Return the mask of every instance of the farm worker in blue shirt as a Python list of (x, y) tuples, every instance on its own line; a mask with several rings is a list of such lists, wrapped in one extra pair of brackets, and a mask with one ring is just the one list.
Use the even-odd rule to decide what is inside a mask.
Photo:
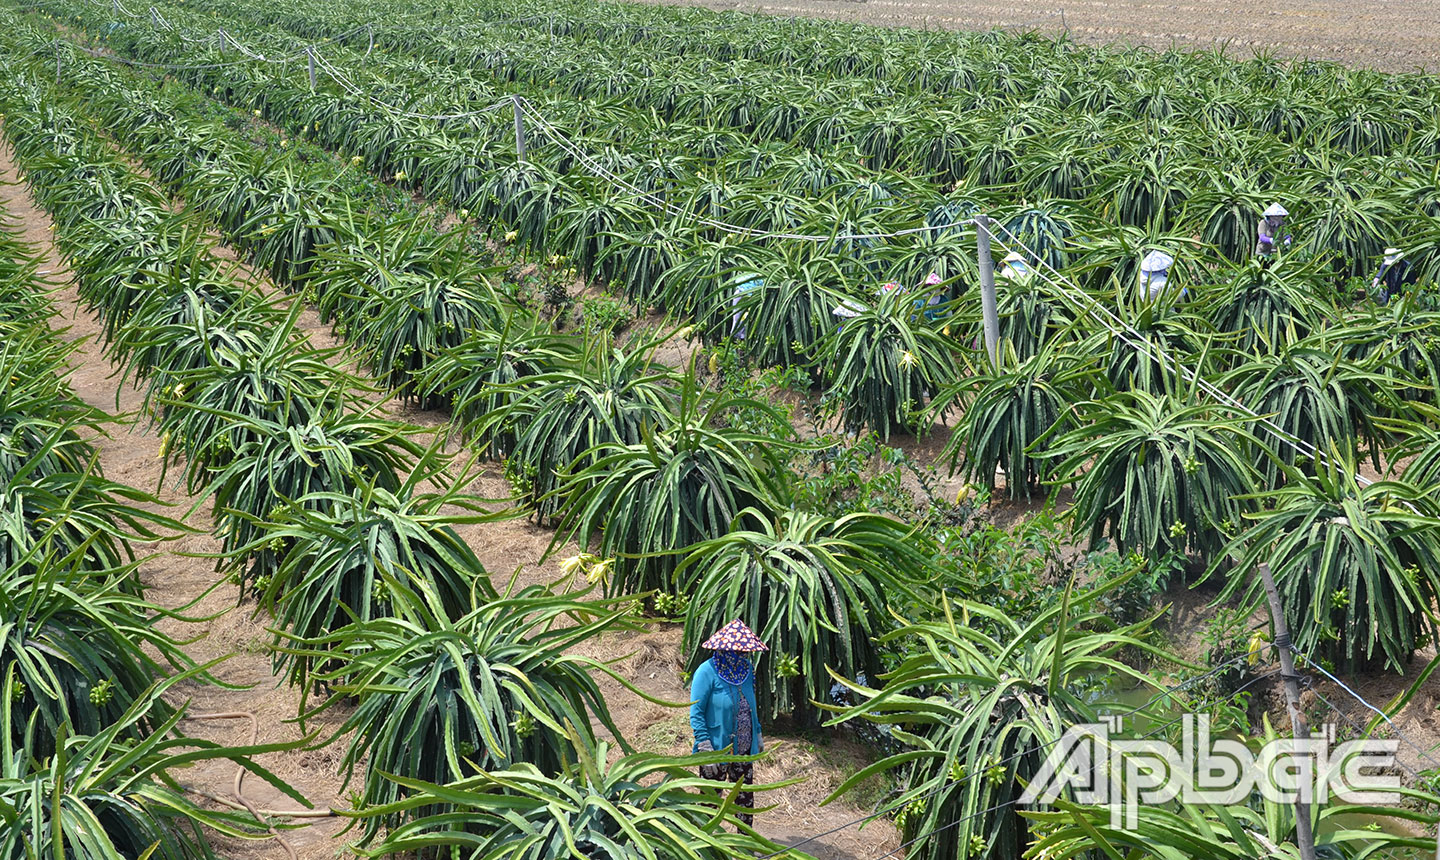
[(745, 340), (748, 330), (747, 314), (740, 311), (739, 306), (744, 296), (748, 293), (764, 287), (764, 282), (758, 274), (747, 273), (738, 277), (732, 300), (732, 306), (735, 310), (732, 321), (732, 327), (731, 336), (737, 340)]
[(1033, 272), (1023, 257), (1017, 252), (1010, 252), (1002, 261), (1002, 268), (998, 274), (999, 278), (1017, 285), (1025, 285), (1033, 276)]
[[(756, 634), (737, 618), (714, 634), (700, 646), (713, 652), (712, 657), (697, 668), (692, 679), (690, 721), (694, 738), (693, 753), (730, 750), (738, 755), (758, 755), (763, 747), (754, 687), (754, 670), (750, 654), (769, 650)], [(753, 762), (727, 762), (700, 766), (700, 776), (705, 779), (753, 785)], [(740, 806), (754, 810), (753, 792), (741, 791), (736, 799)], [(753, 822), (753, 814), (741, 814), (739, 819), (748, 826)]]
[(1382, 263), (1371, 284), (1371, 293), (1380, 304), (1386, 304), (1400, 294), (1409, 276), (1409, 264), (1403, 258), (1403, 250), (1391, 247), (1385, 249)]

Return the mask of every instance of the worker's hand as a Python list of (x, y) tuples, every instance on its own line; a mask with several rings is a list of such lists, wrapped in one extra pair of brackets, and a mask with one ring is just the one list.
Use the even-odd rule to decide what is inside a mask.
[(725, 781), (725, 771), (724, 764), (715, 764), (701, 765), (699, 769), (701, 778), (709, 780), (720, 781)]
[(1260, 244), (1265, 245), (1273, 245), (1274, 241), (1273, 237), (1266, 235), (1260, 235), (1259, 240)]
[(697, 753), (715, 752), (712, 744), (708, 739), (699, 743), (696, 748)]
[(1289, 246), (1292, 242), (1292, 235), (1286, 234), (1284, 237), (1284, 245)]

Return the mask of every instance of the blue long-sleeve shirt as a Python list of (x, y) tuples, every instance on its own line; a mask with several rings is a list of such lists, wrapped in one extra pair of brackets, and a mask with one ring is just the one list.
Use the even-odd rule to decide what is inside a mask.
[(721, 751), (733, 745), (738, 707), (738, 696), (743, 695), (749, 704), (752, 726), (752, 750), (736, 752), (741, 755), (758, 755), (763, 748), (758, 710), (755, 697), (753, 672), (741, 685), (732, 685), (721, 679), (715, 669), (713, 660), (706, 660), (696, 670), (692, 679), (690, 719), (694, 740), (692, 752), (696, 752), (702, 742), (709, 741), (715, 751)]

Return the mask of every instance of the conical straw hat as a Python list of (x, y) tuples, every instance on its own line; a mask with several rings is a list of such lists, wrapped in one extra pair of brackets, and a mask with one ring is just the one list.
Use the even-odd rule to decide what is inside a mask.
[(770, 650), (749, 627), (737, 619), (726, 625), (705, 641), (701, 647), (714, 651), (761, 652)]

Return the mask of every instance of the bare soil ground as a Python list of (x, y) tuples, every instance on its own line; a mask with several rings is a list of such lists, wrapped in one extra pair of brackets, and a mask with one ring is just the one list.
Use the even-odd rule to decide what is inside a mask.
[[(1299, 0), (1285, 4), (1199, 0), (1184, 3), (1021, 0), (965, 3), (941, 0), (649, 0), (780, 15), (801, 15), (916, 28), (1037, 30), (1092, 44), (1144, 44), (1155, 48), (1222, 49), (1240, 57), (1261, 50), (1287, 57), (1310, 57), (1393, 71), (1440, 70), (1440, 0), (1352, 0)], [(226, 682), (254, 686), (241, 692), (193, 684), (185, 689), (195, 712), (249, 711), (258, 715), (261, 742), (300, 738), (294, 722), (298, 696), (272, 675), (265, 618), (255, 616), (253, 605), (236, 606), (234, 587), (222, 586), (203, 596), (216, 580), (211, 561), (191, 555), (217, 551), (207, 505), (188, 519), (202, 533), (166, 544), (144, 569), (153, 600), (178, 607), (201, 598), (188, 614), (217, 616), (196, 626), (165, 621), (174, 635), (205, 635), (188, 649), (197, 661), (233, 654), (216, 672)], [(32, 203), (5, 151), (0, 154), (0, 197), (26, 239), (41, 251), (61, 288), (53, 297), (70, 338), (81, 342), (71, 383), (81, 398), (102, 409), (131, 415), (114, 423), (110, 438), (98, 441), (106, 476), (158, 493), (163, 500), (185, 511), (194, 501), (172, 482), (160, 486), (159, 441), (137, 416), (141, 395), (132, 387), (119, 385), (98, 346), (98, 325), (83, 309), (51, 241), (49, 217)], [(782, 844), (791, 844), (869, 813), (849, 803), (817, 805), (868, 753), (845, 741), (767, 737), (774, 755), (756, 769), (761, 782), (806, 775), (807, 781), (769, 796), (776, 808), (757, 819), (760, 830)], [(684, 701), (678, 627), (658, 624), (646, 632), (611, 635), (584, 645), (590, 655), (613, 661), (622, 675), (648, 693), (672, 701)], [(467, 527), (461, 531), (498, 580), (519, 568), (521, 582), (551, 582), (560, 576), (556, 563), (540, 561), (554, 533), (519, 519)], [(680, 754), (690, 746), (685, 712), (649, 704), (606, 677), (602, 682), (622, 733), (641, 749)], [(261, 760), (321, 807), (348, 808), (337, 769), (341, 746), (268, 756)], [(871, 860), (898, 846), (895, 829), (883, 819), (806, 844), (803, 849), (821, 858)], [(1166, 596), (1173, 610), (1164, 627), (1177, 650), (1193, 659), (1202, 654), (1198, 635), (1213, 614), (1212, 595), (1179, 588)], [(1397, 717), (1398, 728), (1428, 750), (1440, 744), (1440, 682), (1434, 682)], [(285, 836), (304, 860), (349, 855), (343, 820), (331, 817)], [(231, 797), (234, 768), (201, 766), (178, 778), (209, 796)], [(1370, 701), (1383, 703), (1413, 682), (1419, 660), (1408, 678), (1373, 674), (1353, 688)], [(247, 720), (190, 723), (192, 733), (233, 745), (250, 742)], [(287, 857), (279, 844), (220, 839), (220, 855), (240, 860)], [(923, 440), (892, 439), (923, 463), (933, 459), (949, 432), (939, 427)], [(292, 808), (293, 802), (253, 779), (246, 782), (245, 793), (260, 808)], [(1331, 683), (1319, 691), (1363, 724), (1372, 716)], [(1035, 506), (997, 504), (988, 514), (1002, 524), (1033, 514)], [(334, 345), (334, 340), (311, 312), (301, 323), (317, 347)], [(505, 481), (492, 474), (480, 477), (473, 491), (486, 498), (506, 495)], [(424, 426), (439, 427), (444, 416), (395, 407), (395, 416)], [(1277, 690), (1261, 690), (1257, 696), (1271, 713), (1284, 714)], [(676, 345), (661, 358), (681, 366), (691, 357), (691, 347)], [(1419, 769), (1429, 766), (1420, 753), (1402, 751), (1402, 758)], [(333, 728), (344, 716), (336, 713), (312, 728)], [(1306, 702), (1324, 711), (1313, 691)]]
[(767, 14), (826, 18), (887, 26), (940, 29), (1036, 31), (1049, 34), (1067, 33), (1076, 42), (1094, 45), (1137, 44), (1159, 49), (1174, 47), (1187, 50), (1222, 49), (1240, 58), (1262, 50), (1284, 57), (1321, 59), (1390, 71), (1434, 70), (1440, 67), (1440, 3), (1435, 0), (1352, 0), (1294, 0), (1282, 3), (1216, 0), (1108, 2), (1101, 0), (841, 0), (643, 0)]
[[(256, 716), (259, 743), (299, 740), (303, 735), (295, 719), (299, 694), (276, 677), (271, 667), (269, 621), (251, 602), (238, 605), (235, 586), (218, 585), (213, 560), (202, 556), (220, 551), (207, 503), (185, 520), (199, 532), (161, 545), (141, 569), (153, 602), (205, 619), (195, 624), (166, 618), (157, 623), (175, 638), (195, 639), (186, 650), (198, 663), (229, 655), (214, 671), (216, 678), (244, 689), (187, 683), (178, 694), (190, 700), (192, 714), (248, 713)], [(84, 309), (64, 261), (54, 246), (51, 219), (32, 199), (5, 146), (0, 146), (0, 201), (14, 231), (37, 250), (56, 289), (51, 298), (60, 315), (53, 322), (76, 347), (70, 384), (81, 400), (118, 416), (96, 442), (105, 476), (154, 493), (175, 517), (196, 503), (172, 475), (162, 481), (160, 442), (140, 413), (143, 394), (131, 384), (122, 385), (101, 350), (99, 322)], [(801, 776), (804, 781), (762, 797), (775, 808), (756, 818), (759, 831), (787, 846), (860, 818), (870, 811), (845, 801), (822, 807), (819, 803), (866, 759), (866, 752), (844, 741), (766, 736), (772, 756), (757, 766), (757, 781), (779, 782)], [(613, 661), (620, 674), (646, 692), (673, 702), (686, 702), (677, 625), (657, 624), (645, 632), (613, 635), (585, 645), (590, 656)], [(555, 535), (520, 518), (459, 528), (500, 586), (518, 569), (520, 583), (557, 581), (561, 576), (555, 560), (541, 560)], [(608, 677), (600, 680), (621, 733), (641, 750), (682, 754), (691, 746), (685, 709), (667, 709), (648, 703)], [(339, 768), (344, 739), (328, 747), (259, 756), (258, 761), (299, 790), (318, 808), (349, 809)], [(898, 845), (895, 827), (882, 820), (808, 842), (803, 849), (822, 860), (878, 857)], [(328, 816), (284, 835), (302, 860), (351, 855), (345, 818)], [(200, 764), (174, 775), (200, 798), (234, 802), (235, 768), (227, 764)], [(229, 745), (253, 743), (250, 719), (186, 722), (185, 732)], [(289, 856), (275, 841), (247, 841), (215, 836), (216, 851), (232, 860), (270, 860)], [(293, 810), (296, 803), (253, 777), (244, 782), (245, 797), (261, 810)], [(427, 428), (441, 428), (446, 416), (391, 403), (386, 408), (394, 417)], [(301, 316), (300, 326), (315, 347), (330, 347), (337, 342), (311, 309)], [(505, 498), (510, 490), (498, 473), (482, 473), (469, 488), (480, 498)], [(306, 729), (329, 735), (346, 717), (342, 710), (309, 722)], [(273, 294), (279, 292), (237, 262), (235, 276)], [(234, 261), (234, 251), (217, 245), (216, 256)], [(561, 548), (560, 556), (574, 554), (573, 545)]]

